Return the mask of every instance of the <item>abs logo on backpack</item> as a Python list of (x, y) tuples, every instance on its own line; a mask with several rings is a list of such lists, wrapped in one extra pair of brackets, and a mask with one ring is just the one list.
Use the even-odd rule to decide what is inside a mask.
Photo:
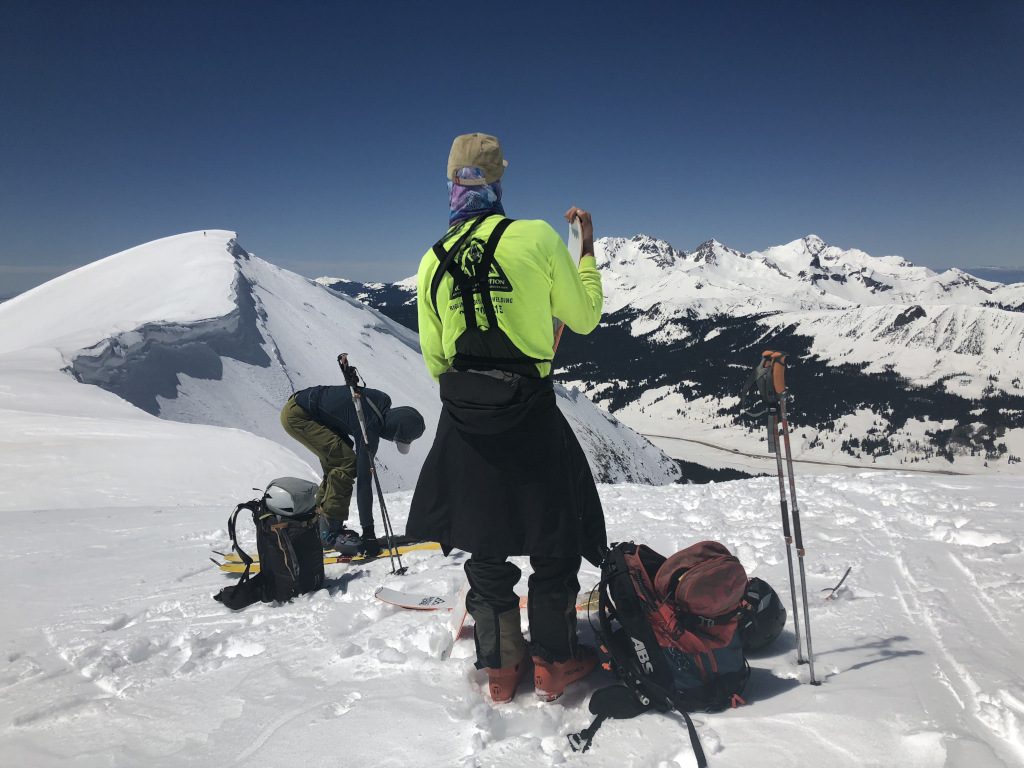
[(634, 637), (631, 637), (637, 656), (644, 670), (649, 674), (654, 674), (654, 669), (649, 654), (645, 645), (643, 642)]

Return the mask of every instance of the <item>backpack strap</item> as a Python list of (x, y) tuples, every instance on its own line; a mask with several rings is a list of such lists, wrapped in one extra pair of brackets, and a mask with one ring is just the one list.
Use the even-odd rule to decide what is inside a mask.
[(709, 617), (701, 615), (688, 613), (679, 613), (680, 622), (688, 631), (697, 631), (711, 627), (718, 626), (722, 626), (731, 623), (741, 613), (741, 608), (738, 607), (733, 610), (714, 617)]
[(360, 393), (363, 400), (367, 403), (371, 410), (375, 413), (383, 428), (384, 422), (384, 416), (382, 412), (379, 407), (375, 404), (372, 398), (366, 396), (362, 393)]
[[(451, 248), (445, 250), (444, 243), (451, 235), (451, 230), (432, 248), (439, 262), (431, 283), (431, 304), (436, 314), (441, 317), (437, 306), (437, 294), (442, 280), (446, 274), (450, 275), (459, 289), (467, 332), (505, 335), (500, 329), (490, 290), (490, 270), (495, 261), (496, 248), (503, 235), (514, 220), (505, 217), (495, 225), (484, 246), (480, 262), (474, 266), (473, 273), (469, 275), (458, 262), (457, 257), (468, 244), (472, 234), (481, 223), (492, 214), (484, 214), (476, 219)], [(533, 365), (551, 361), (522, 355), (481, 355), (458, 351), (454, 359), (456, 367), (475, 367), (490, 369), (495, 367)], [(481, 302), (487, 325), (487, 329), (481, 329), (477, 317), (475, 296), (478, 292), (481, 297)], [(504, 346), (518, 352), (506, 336)]]
[(451, 236), (452, 228), (433, 246), (433, 251), (439, 262), (431, 283), (430, 300), (435, 313), (440, 317), (437, 305), (437, 295), (441, 281), (448, 270), (449, 265), (461, 251), (477, 228), (491, 214), (483, 214), (471, 220), (470, 224), (466, 230), (449, 249), (444, 249), (444, 243)]
[(588, 727), (576, 733), (571, 733), (566, 736), (568, 740), (571, 748), (574, 752), (587, 752), (596, 733), (608, 716), (604, 714), (598, 714)]
[(498, 242), (505, 231), (513, 220), (504, 217), (495, 227), (485, 245), (481, 261), (476, 267), (473, 274), (468, 274), (457, 261), (458, 256), (468, 243), (469, 237), (487, 216), (477, 218), (466, 232), (451, 249), (446, 252), (441, 244), (435, 244), (434, 252), (440, 261), (432, 282), (432, 303), (437, 314), (436, 292), (444, 273), (450, 274), (460, 290), (467, 329), (477, 329), (479, 326), (476, 319), (475, 294), (479, 291), (489, 327), (497, 327), (497, 321), (489, 288), (489, 271)]
[[(587, 752), (593, 739), (600, 727), (609, 715), (602, 713), (596, 716), (591, 725), (579, 732), (568, 734), (567, 738), (573, 751), (578, 752)], [(688, 713), (681, 710), (680, 713), (685, 720), (691, 744), (698, 768), (708, 768), (708, 763), (695, 727)]]
[(232, 550), (237, 553), (241, 560), (245, 565), (244, 570), (236, 585), (240, 585), (249, 580), (251, 567), (254, 561), (252, 557), (242, 549), (237, 540), (236, 527), (236, 523), (239, 512), (244, 508), (250, 510), (255, 516), (259, 510), (259, 501), (253, 500), (237, 505), (234, 511), (229, 515), (228, 524), (228, 530), (232, 545)]
[(487, 241), (475, 276), (475, 280), (480, 292), (484, 310), (490, 328), (497, 328), (498, 324), (490, 291), (490, 282), (489, 275), (491, 266), (495, 259), (495, 252), (499, 241), (513, 220), (508, 218), (503, 218), (495, 227)]

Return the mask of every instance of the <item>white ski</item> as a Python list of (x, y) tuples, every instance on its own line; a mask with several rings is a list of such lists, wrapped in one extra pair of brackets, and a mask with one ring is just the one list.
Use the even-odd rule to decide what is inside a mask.
[(375, 593), (375, 597), (384, 602), (406, 609), (431, 611), (436, 610), (451, 610), (458, 603), (450, 597), (433, 595), (416, 595), (405, 593), (386, 587), (379, 587)]
[(466, 579), (456, 597), (436, 595), (417, 595), (405, 593), (386, 587), (380, 587), (375, 593), (376, 598), (389, 604), (406, 609), (426, 611), (448, 611), (447, 627), (448, 631), (439, 655), (443, 661), (450, 656), (456, 642), (460, 635), (468, 614), (466, 607), (466, 597), (470, 587)]

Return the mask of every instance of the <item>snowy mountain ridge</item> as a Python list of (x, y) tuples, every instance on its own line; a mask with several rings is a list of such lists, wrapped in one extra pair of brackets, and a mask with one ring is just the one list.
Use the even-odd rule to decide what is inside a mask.
[[(406, 456), (398, 454), (389, 442), (382, 445), (379, 457), (386, 489), (411, 489), (432, 439), (440, 406), (436, 388), (423, 366), (415, 334), (377, 311), (245, 252), (232, 232), (208, 230), (158, 240), (94, 262), (0, 305), (0, 392), (10, 393), (0, 406), (0, 422), (13, 438), (47, 423), (77, 446), (66, 450), (88, 452), (89, 423), (114, 416), (153, 436), (154, 451), (165, 433), (183, 437), (198, 424), (230, 435), (229, 444), (252, 443), (252, 451), (267, 455), (260, 441), (271, 440), (289, 458), (267, 476), (252, 476), (243, 486), (249, 495), (252, 485), (285, 474), (314, 475), (309, 454), (282, 431), (278, 412), (291, 393), (309, 385), (342, 383), (335, 356), (346, 351), (369, 385), (388, 391), (396, 405), (413, 405), (423, 414), (429, 429)], [(670, 482), (679, 476), (678, 467), (662, 452), (581, 397), (559, 387), (559, 403), (583, 444), (596, 475), (606, 481)], [(200, 454), (184, 475), (224, 470), (239, 484), (244, 462)], [(118, 482), (98, 456), (89, 456), (99, 472)], [(160, 459), (154, 456), (151, 471), (158, 474)]]
[(636, 306), (660, 304), (710, 317), (719, 312), (745, 313), (791, 309), (834, 308), (883, 303), (958, 303), (1006, 308), (1017, 306), (1024, 295), (1024, 284), (1004, 285), (976, 278), (961, 270), (952, 268), (939, 274), (897, 256), (874, 257), (858, 249), (845, 249), (827, 244), (814, 234), (780, 245), (747, 254), (710, 239), (690, 252), (675, 249), (671, 244), (643, 234), (628, 238), (602, 238), (595, 243), (597, 262), (608, 278), (606, 293), (608, 312), (629, 304)]
[[(597, 402), (645, 434), (700, 439), (733, 452), (757, 440), (738, 418), (737, 394), (752, 363), (766, 346), (784, 349), (801, 362), (793, 377), (801, 409), (794, 415), (811, 428), (805, 443), (808, 455), (821, 460), (884, 462), (900, 467), (905, 461), (940, 468), (951, 462), (977, 472), (997, 465), (1018, 472), (1024, 439), (1024, 283), (1006, 285), (979, 279), (957, 268), (937, 273), (896, 256), (874, 257), (861, 250), (833, 247), (814, 235), (747, 254), (710, 239), (688, 252), (642, 233), (629, 238), (605, 237), (594, 243), (606, 297), (602, 325), (588, 337), (565, 336), (560, 352), (561, 378), (582, 389)], [(414, 280), (391, 285), (332, 282), (323, 283), (376, 307), (408, 327), (416, 328)], [(863, 412), (875, 413), (868, 435), (850, 431)]]

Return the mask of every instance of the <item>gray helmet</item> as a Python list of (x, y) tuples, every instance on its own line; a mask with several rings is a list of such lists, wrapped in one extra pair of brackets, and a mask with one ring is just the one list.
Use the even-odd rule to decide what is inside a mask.
[(785, 625), (787, 615), (785, 607), (777, 594), (771, 586), (761, 579), (755, 577), (750, 580), (741, 603), (739, 622), (739, 629), (744, 650), (748, 652), (763, 649), (775, 641), (781, 633)]
[(263, 501), (268, 511), (280, 516), (292, 518), (310, 516), (316, 507), (317, 484), (307, 480), (291, 477), (283, 477), (274, 480), (267, 487), (263, 497)]
[(408, 453), (411, 442), (420, 437), (425, 432), (425, 424), (422, 416), (416, 409), (409, 406), (400, 406), (389, 409), (385, 415), (381, 436), (386, 439), (394, 441), (400, 453)]

